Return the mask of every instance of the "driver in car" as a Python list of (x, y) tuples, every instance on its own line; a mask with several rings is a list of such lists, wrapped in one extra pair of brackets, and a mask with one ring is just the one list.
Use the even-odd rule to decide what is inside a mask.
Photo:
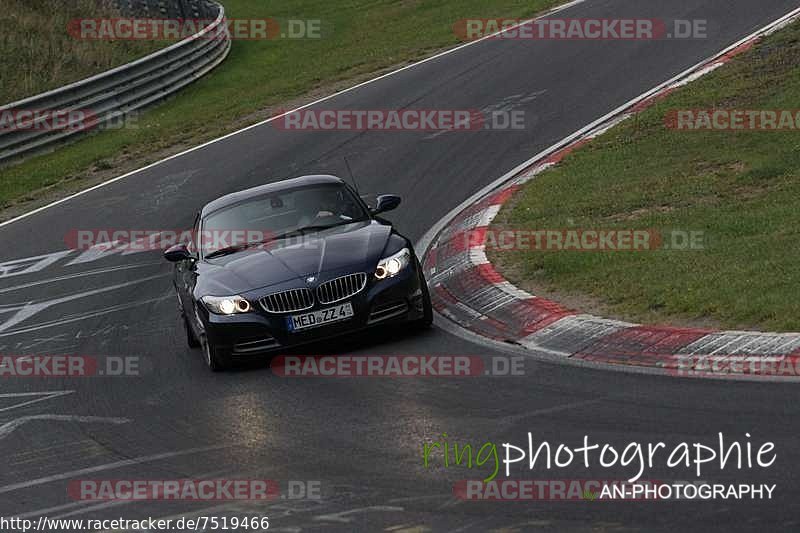
[(324, 224), (326, 219), (336, 219), (328, 222), (338, 222), (344, 220), (349, 220), (353, 218), (345, 214), (346, 206), (340, 197), (338, 191), (334, 190), (327, 191), (315, 190), (313, 191), (301, 192), (296, 195), (295, 204), (296, 210), (300, 213), (300, 217), (298, 221), (298, 227), (300, 228), (313, 225)]

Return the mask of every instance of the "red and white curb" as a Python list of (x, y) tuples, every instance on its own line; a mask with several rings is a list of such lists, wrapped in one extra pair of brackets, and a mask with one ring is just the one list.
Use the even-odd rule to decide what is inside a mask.
[(433, 304), (437, 312), (464, 328), (492, 340), (516, 344), (530, 350), (560, 357), (609, 365), (625, 365), (658, 369), (671, 375), (699, 377), (800, 379), (800, 333), (783, 334), (739, 331), (722, 331), (643, 325), (601, 318), (568, 309), (555, 302), (528, 293), (512, 285), (497, 272), (487, 258), (482, 236), (502, 207), (523, 185), (545, 170), (561, 162), (565, 156), (621, 122), (649, 107), (675, 90), (713, 71), (754, 46), (759, 40), (800, 18), (799, 8), (718, 54), (616, 110), (517, 168), (454, 210), (423, 238), (417, 249), (426, 250), (424, 266), (429, 282)]

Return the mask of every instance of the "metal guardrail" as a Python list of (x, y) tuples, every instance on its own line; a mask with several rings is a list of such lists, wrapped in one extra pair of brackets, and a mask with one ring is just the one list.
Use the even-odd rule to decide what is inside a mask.
[[(86, 79), (0, 107), (0, 117), (6, 110), (19, 117), (20, 111), (31, 111), (33, 117), (24, 128), (0, 128), (0, 165), (46, 149), (50, 149), (82, 133), (103, 128), (146, 106), (159, 101), (206, 74), (224, 60), (231, 46), (230, 36), (225, 19), (224, 7), (210, 0), (115, 0), (116, 4), (124, 14), (144, 18), (208, 19), (214, 21), (194, 35), (145, 57)], [(60, 118), (59, 128), (52, 127), (56, 113)]]
[(125, 15), (146, 18), (195, 19), (208, 19), (217, 17), (219, 5), (206, 0), (111, 0)]

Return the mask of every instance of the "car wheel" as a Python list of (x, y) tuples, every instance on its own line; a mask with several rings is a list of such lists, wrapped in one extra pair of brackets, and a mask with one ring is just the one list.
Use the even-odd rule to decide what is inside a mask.
[(197, 337), (194, 333), (188, 320), (184, 314), (183, 319), (187, 339), (187, 343), (190, 348), (196, 348), (201, 347), (201, 343)]
[(422, 267), (417, 259), (417, 264), (420, 275), (420, 285), (422, 293), (423, 305), (423, 317), (417, 321), (417, 325), (422, 329), (426, 329), (431, 327), (433, 323), (433, 313), (430, 295), (427, 283), (422, 272)]
[(205, 338), (202, 343), (203, 353), (204, 359), (209, 369), (214, 372), (224, 371), (231, 366), (231, 358), (230, 353), (216, 346)]

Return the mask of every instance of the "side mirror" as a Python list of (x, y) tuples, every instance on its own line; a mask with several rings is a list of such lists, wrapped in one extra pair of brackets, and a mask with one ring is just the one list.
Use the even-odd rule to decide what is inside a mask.
[(192, 256), (185, 244), (178, 244), (171, 247), (165, 251), (164, 256), (167, 261), (174, 262), (179, 262), (187, 260), (192, 258)]
[(388, 194), (384, 195), (377, 196), (377, 203), (375, 208), (371, 210), (372, 214), (375, 215), (393, 210), (397, 208), (400, 204), (402, 200), (400, 196)]

